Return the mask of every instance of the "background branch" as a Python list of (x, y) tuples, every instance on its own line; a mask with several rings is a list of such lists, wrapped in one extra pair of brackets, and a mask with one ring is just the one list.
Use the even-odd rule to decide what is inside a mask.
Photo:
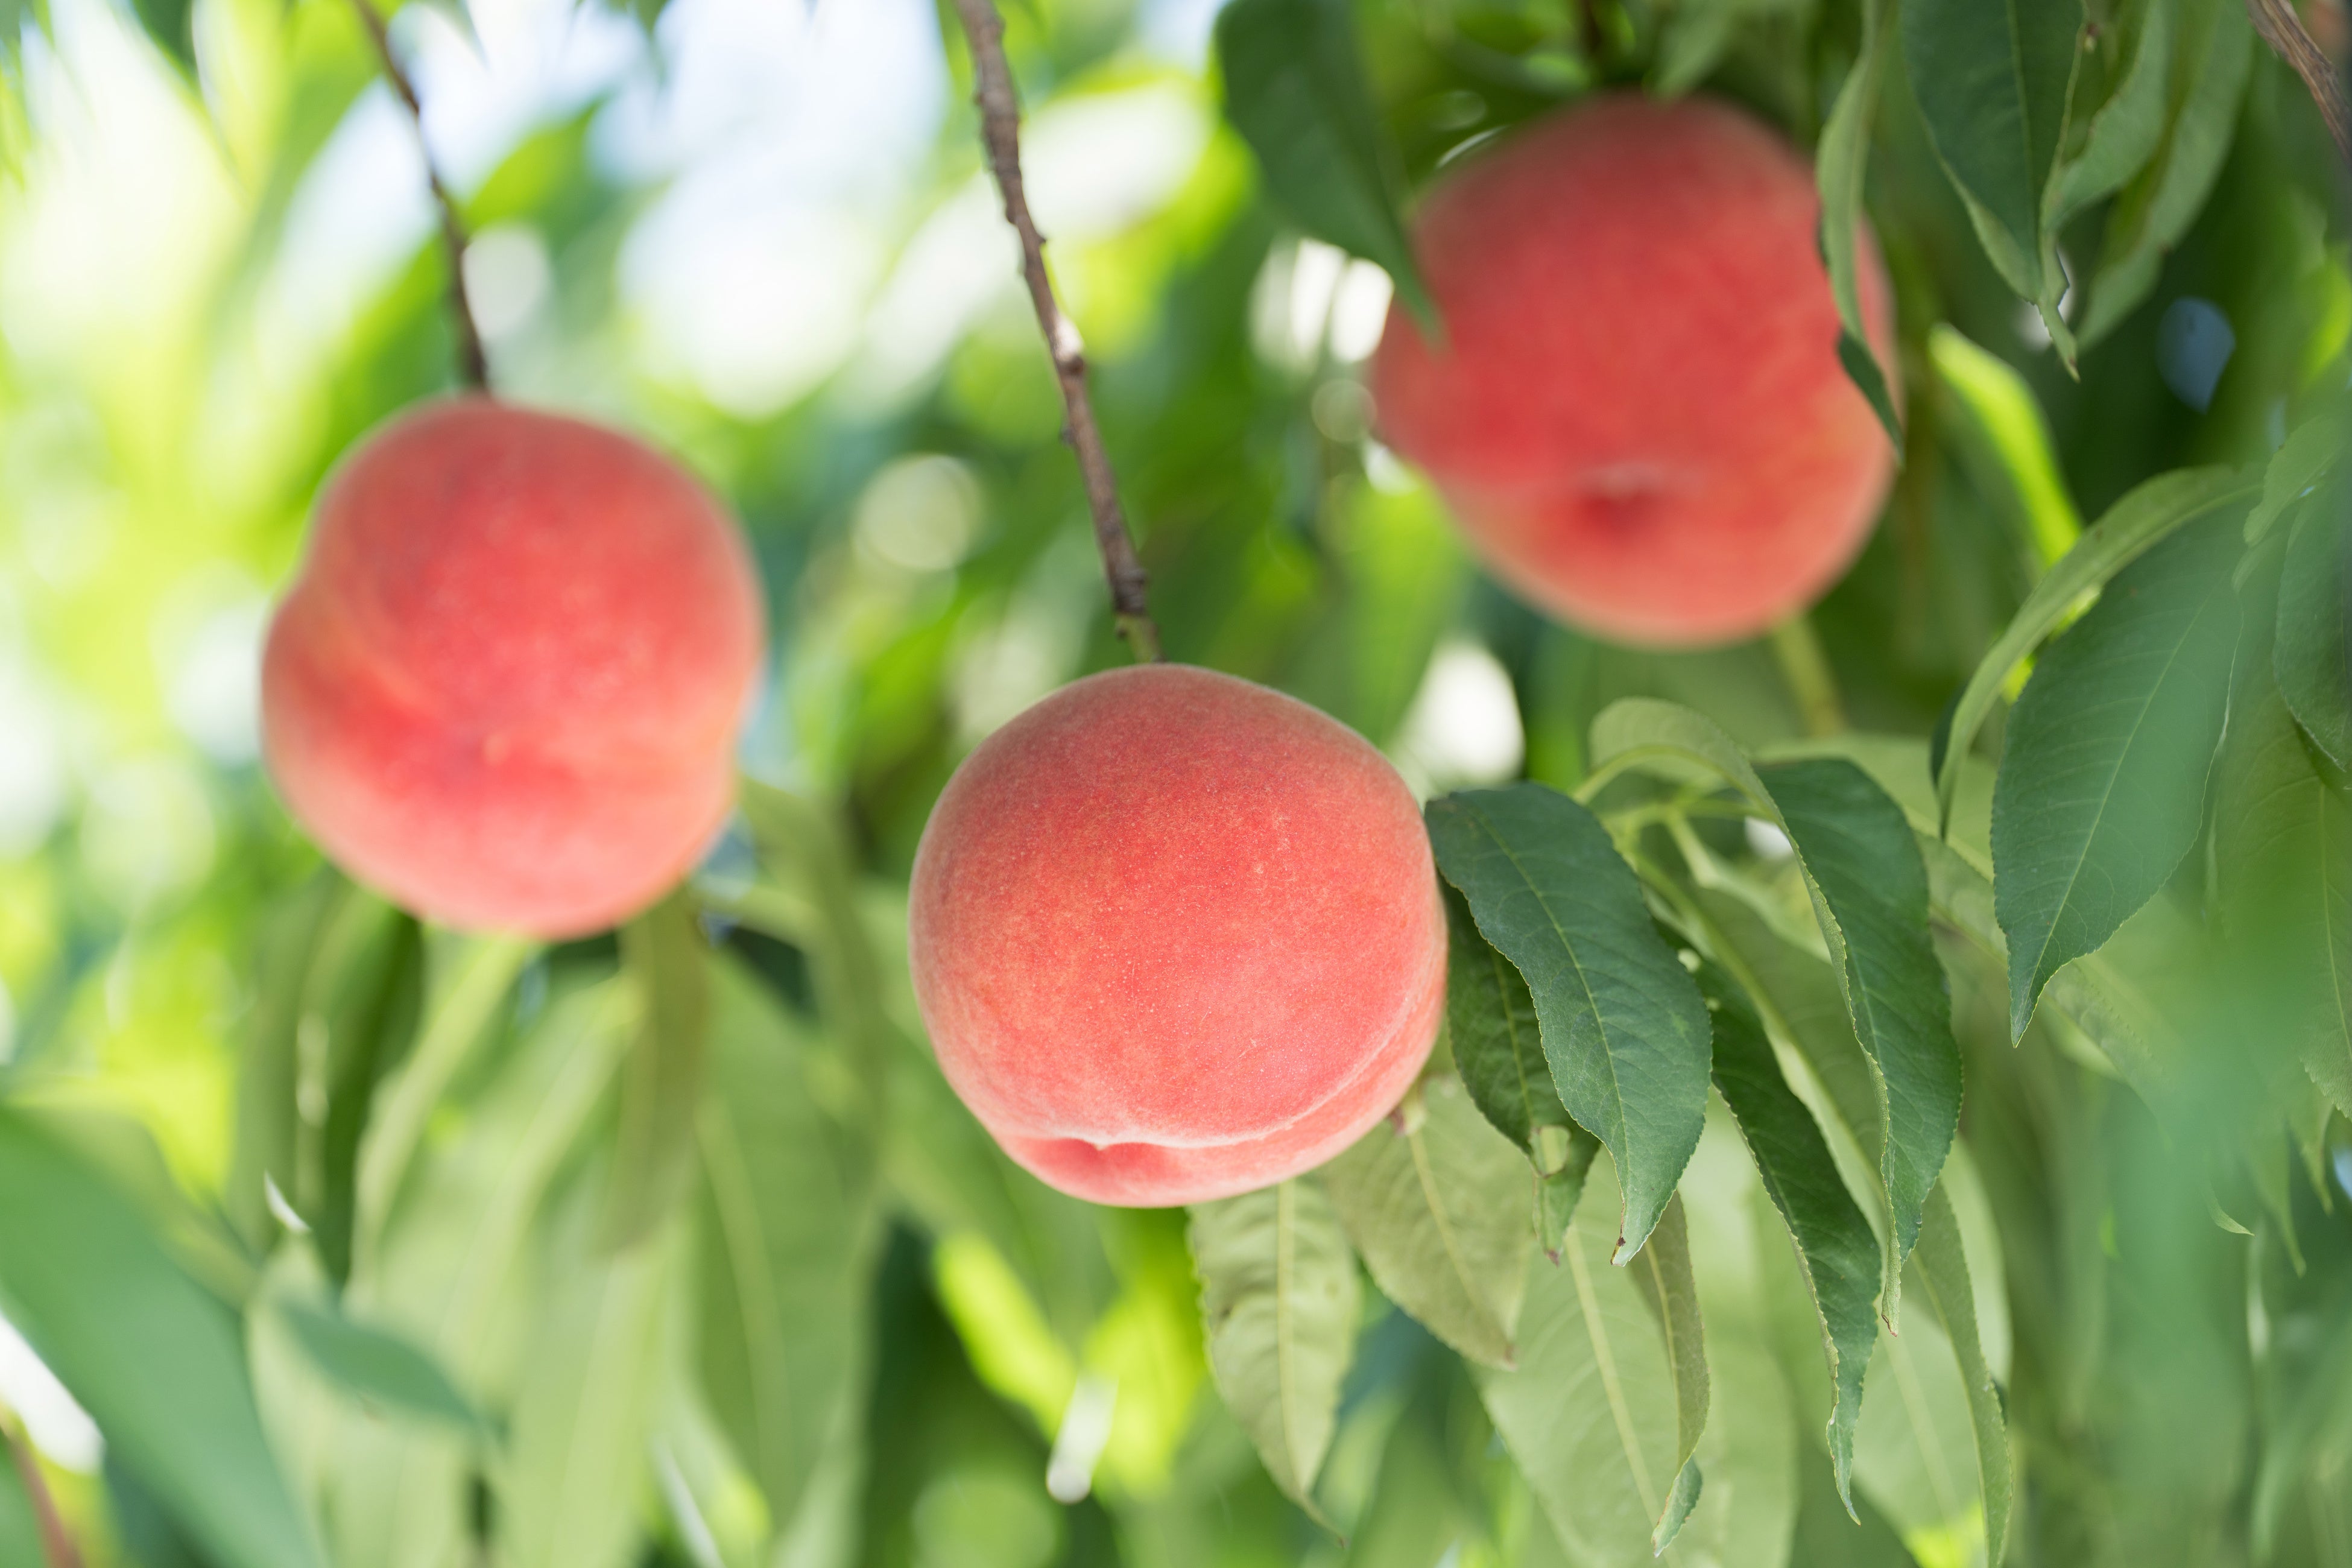
[(373, 44), (386, 78), (406, 109), (415, 128), (431, 193), (436, 207), (448, 273), (448, 295), (461, 377), (471, 389), (488, 391), (488, 377), (486, 352), (470, 307), (463, 264), (467, 241), (455, 201), (439, 175), (425, 136), (420, 101), (412, 81), (391, 47), (386, 22), (369, 0), (351, 0)]
[(1005, 216), (1021, 241), (1024, 276), (1055, 371), (1066, 411), (1066, 436), (1079, 463), (1117, 625), (1140, 660), (1160, 658), (1159, 637), (1148, 609), (1147, 575), (1138, 560), (1118, 494), (1115, 477), (1088, 395), (1087, 366), (1080, 338), (1055, 296), (1044, 257), (1044, 241), (1028, 206), (1019, 155), (1019, 103), (1003, 45), (1003, 24), (992, 0), (954, 0), (973, 60), (985, 154), (1003, 199)]
[(4, 1440), (35, 1513), (47, 1568), (82, 1568), (82, 1560), (60, 1516), (38, 1463), (12, 1413), (0, 1408), (0, 1440)]
[(2271, 48), (2300, 75), (2318, 108), (2342, 159), (2352, 164), (2352, 121), (2334, 63), (2305, 29), (2292, 0), (2246, 0), (2248, 13), (2254, 27)]

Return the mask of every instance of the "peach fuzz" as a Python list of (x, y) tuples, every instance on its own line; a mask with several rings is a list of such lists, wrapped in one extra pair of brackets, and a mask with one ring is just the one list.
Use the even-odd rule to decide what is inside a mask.
[[(1816, 244), (1819, 207), (1812, 168), (1774, 132), (1723, 103), (1610, 95), (1576, 106), (1473, 153), (1441, 180), (1414, 221), (1416, 252), (1443, 321), (1436, 342), (1395, 307), (1369, 376), (1383, 438), (1430, 474), (1477, 551), (1503, 581), (1543, 611), (1605, 638), (1659, 647), (1707, 646), (1753, 637), (1812, 603), (1843, 571), (1869, 536), (1891, 481), (1895, 456), (1884, 429), (1839, 363), (1840, 323)], [(1891, 363), (1890, 295), (1874, 243), (1862, 235), (1860, 286), (1864, 315), (1883, 365)]]
[(320, 492), (305, 563), (270, 626), (263, 669), (264, 751), (268, 769), (295, 819), (350, 873), (426, 919), (556, 939), (607, 927), (651, 902), (688, 870), (731, 808), (733, 739), (762, 654), (764, 613), (755, 569), (739, 529), (719, 502), (673, 461), (629, 437), (587, 423), (468, 395), (425, 404), (380, 426), (343, 458)]
[(1377, 750), (1347, 728), (1298, 700), (1235, 678), (1178, 665), (1147, 665), (1089, 676), (1030, 707), (976, 749), (944, 790), (918, 847), (910, 895), (910, 956), (917, 994), (942, 1071), (1010, 1155), (1054, 1187), (1097, 1203), (1169, 1206), (1241, 1193), (1297, 1174), (1335, 1155), (1392, 1108), (1417, 1076), (1433, 1042), (1444, 995), (1445, 928), (1430, 848), (1413, 795)]

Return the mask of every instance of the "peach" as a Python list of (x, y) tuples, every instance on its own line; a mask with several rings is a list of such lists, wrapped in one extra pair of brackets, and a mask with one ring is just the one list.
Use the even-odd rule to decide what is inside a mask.
[(975, 750), (943, 791), (919, 846), (910, 893), (910, 960), (920, 1009), (948, 1080), (1012, 1157), (1055, 1188), (1098, 1203), (1169, 1206), (1249, 1191), (1308, 1169), (1340, 1151), (1395, 1105), (1426, 1060), (1443, 1008), (1446, 931), (1429, 845), (1412, 794), (1376, 750), (1344, 726), (1296, 700), (1227, 675), (1154, 664), (1089, 676), (1027, 709)]
[[(1884, 429), (1839, 363), (1840, 321), (1816, 245), (1819, 205), (1811, 165), (1770, 130), (1722, 103), (1608, 95), (1570, 109), (1475, 153), (1439, 183), (1414, 221), (1416, 251), (1443, 321), (1434, 340), (1395, 307), (1369, 376), (1382, 437), (1429, 473), (1476, 549), (1505, 583), (1547, 613), (1604, 637), (1659, 647), (1703, 646), (1749, 637), (1810, 605), (1841, 574), (1867, 538), (1890, 485), (1895, 455)], [(1890, 294), (1874, 246), (1864, 235), (1860, 285), (1865, 321), (1886, 363)]]
[(652, 902), (692, 865), (731, 807), (733, 739), (761, 656), (764, 615), (754, 567), (739, 529), (719, 503), (677, 465), (635, 439), (593, 425), (470, 396), (427, 403), (376, 429), (341, 462), (320, 494), (306, 561), (269, 629), (262, 679), (266, 763), (294, 817), (349, 872), (423, 916), (455, 925), (559, 938), (604, 928)]

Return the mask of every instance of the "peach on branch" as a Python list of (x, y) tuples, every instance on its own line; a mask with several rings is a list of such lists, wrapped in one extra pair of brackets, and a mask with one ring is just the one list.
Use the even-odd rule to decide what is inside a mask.
[(1013, 1158), (1060, 1190), (1104, 1203), (1164, 1206), (1237, 1194), (1301, 1173), (1341, 1150), (1394, 1106), (1423, 1067), (1440, 1019), (1447, 949), (1431, 850), (1412, 794), (1380, 753), (1349, 729), (1297, 700), (1235, 678), (1186, 667), (1150, 664), (1085, 678), (1028, 709), (982, 743), (951, 779), (927, 826), (914, 866), (908, 935), (917, 994), (943, 1072)]
[[(1443, 323), (1433, 336), (1395, 306), (1369, 376), (1383, 437), (1432, 476), (1475, 546), (1504, 582), (1545, 611), (1601, 637), (1653, 647), (1698, 647), (1752, 637), (1808, 605), (1833, 583), (1865, 542), (1892, 479), (1894, 449), (1839, 360), (1840, 322), (1817, 246), (1820, 205), (1811, 165), (1774, 132), (1732, 107), (1699, 99), (1667, 104), (1627, 93), (1596, 98), (1472, 153), (1436, 186), (1415, 219), (1415, 249)], [(1864, 315), (1883, 363), (1891, 336), (1889, 292), (1874, 246), (1862, 236), (1860, 289)]]
[(263, 672), (264, 743), (268, 768), (295, 818), (347, 871), (423, 916), (459, 926), (561, 938), (609, 926), (655, 900), (693, 864), (731, 806), (733, 739), (762, 652), (763, 614), (756, 572), (739, 528), (717, 500), (677, 464), (632, 437), (581, 421), (467, 395), (426, 404), (382, 426), (340, 464), (320, 493), (305, 563), (269, 629)]

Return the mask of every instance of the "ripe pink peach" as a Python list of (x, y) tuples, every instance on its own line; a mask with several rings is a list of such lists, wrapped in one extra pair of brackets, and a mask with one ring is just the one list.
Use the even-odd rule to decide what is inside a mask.
[(635, 439), (591, 424), (469, 396), (431, 402), (379, 427), (340, 464), (320, 493), (305, 564), (270, 627), (262, 676), (265, 752), (269, 770), (296, 819), (346, 870), (423, 916), (458, 926), (563, 937), (606, 927), (655, 900), (692, 865), (730, 807), (732, 741), (761, 656), (763, 613), (754, 567), (738, 528), (719, 504), (677, 465)]
[[(1383, 437), (1430, 474), (1475, 547), (1500, 578), (1541, 609), (1604, 637), (1654, 647), (1701, 646), (1744, 638), (1809, 605), (1843, 573), (1869, 534), (1893, 475), (1893, 447), (1838, 359), (1839, 321), (1816, 243), (1819, 202), (1811, 166), (1775, 133), (1732, 107), (1696, 99), (1669, 104), (1630, 94), (1600, 97), (1472, 154), (1439, 184), (1416, 218), (1416, 249), (1444, 325), (1435, 342), (1395, 307), (1369, 378)], [(1884, 364), (1891, 333), (1889, 294), (1873, 244), (1863, 236), (1860, 288), (1864, 317)]]
[(916, 992), (942, 1069), (959, 1094), (1013, 1158), (1055, 1188), (1098, 1203), (1175, 1205), (1252, 1190), (1313, 1167), (1342, 1149), (1393, 1107), (1424, 1064), (1443, 1007), (1446, 933), (1429, 845), (1412, 794), (1376, 750), (1344, 726), (1297, 700), (1244, 680), (1192, 668), (1151, 664), (1080, 679), (1027, 710), (982, 744), (950, 780), (928, 825), (914, 864), (908, 936)]

